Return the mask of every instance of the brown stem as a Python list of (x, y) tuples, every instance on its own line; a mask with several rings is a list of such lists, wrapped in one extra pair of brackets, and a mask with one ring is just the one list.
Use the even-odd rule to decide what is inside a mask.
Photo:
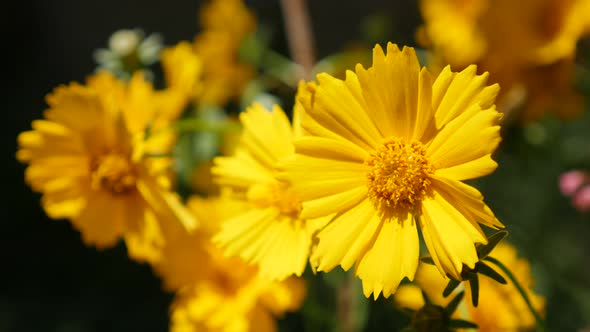
[(302, 71), (299, 76), (300, 79), (310, 79), (311, 71), (315, 63), (314, 43), (310, 17), (307, 8), (306, 0), (281, 0), (281, 3), (289, 47), (291, 55), (294, 61), (302, 67)]
[(353, 316), (354, 298), (354, 275), (348, 272), (343, 281), (337, 291), (337, 314), (339, 331), (344, 332), (355, 332), (356, 328), (354, 322), (355, 317)]

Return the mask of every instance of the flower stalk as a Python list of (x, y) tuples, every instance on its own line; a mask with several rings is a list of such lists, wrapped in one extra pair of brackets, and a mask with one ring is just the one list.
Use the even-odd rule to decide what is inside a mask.
[(508, 277), (512, 282), (517, 289), (520, 294), (527, 305), (528, 308), (535, 318), (537, 326), (537, 331), (546, 331), (545, 324), (539, 313), (535, 310), (529, 297), (522, 286), (515, 277), (509, 269), (501, 262), (493, 257), (488, 256), (483, 259), (494, 264), (500, 268)]
[(301, 79), (309, 80), (315, 60), (314, 42), (310, 18), (305, 0), (281, 0), (281, 3), (289, 47), (291, 55), (296, 63), (302, 66), (302, 70), (299, 74), (298, 80)]

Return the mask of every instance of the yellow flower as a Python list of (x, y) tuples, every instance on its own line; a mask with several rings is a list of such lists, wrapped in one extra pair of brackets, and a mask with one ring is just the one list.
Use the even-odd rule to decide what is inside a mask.
[(172, 304), (170, 331), (175, 332), (217, 331), (240, 332), (272, 332), (277, 330), (274, 317), (278, 317), (288, 311), (294, 311), (301, 306), (305, 293), (303, 281), (294, 277), (281, 282), (269, 280), (258, 276), (255, 268), (247, 265), (239, 259), (226, 259), (219, 257), (217, 273), (207, 279), (199, 281), (192, 286), (181, 290)]
[(223, 105), (231, 99), (238, 98), (247, 83), (254, 75), (254, 69), (249, 65), (239, 62), (239, 50), (242, 42), (255, 28), (255, 18), (241, 0), (213, 0), (201, 10), (201, 24), (204, 30), (195, 39), (193, 45), (195, 53), (202, 59), (203, 65), (202, 79), (203, 83), (199, 101), (206, 104)]
[(17, 158), (28, 165), (25, 175), (26, 181), (36, 191), (43, 193), (42, 204), (50, 218), (69, 218), (80, 232), (85, 243), (102, 248), (113, 246), (121, 237), (125, 237), (131, 257), (146, 259), (153, 254), (152, 247), (158, 243), (143, 243), (141, 233), (152, 232), (157, 223), (180, 223), (187, 227), (193, 227), (195, 222), (191, 215), (185, 210), (175, 194), (169, 191), (170, 181), (167, 173), (171, 160), (165, 157), (151, 158), (152, 154), (168, 153), (174, 140), (174, 135), (166, 133), (146, 138), (146, 129), (156, 131), (166, 127), (177, 110), (166, 109), (162, 96), (154, 91), (141, 75), (135, 75), (127, 85), (117, 80), (110, 74), (103, 72), (89, 78), (86, 86), (75, 83), (57, 88), (46, 98), (50, 108), (45, 113), (45, 120), (35, 120), (32, 124), (33, 130), (21, 133), (18, 138), (19, 148)]
[(225, 32), (234, 39), (237, 44), (251, 32), (255, 29), (255, 17), (244, 4), (242, 0), (212, 0), (202, 8), (200, 12), (200, 23), (204, 30)]
[(199, 78), (202, 70), (202, 64), (200, 59), (194, 52), (190, 43), (183, 41), (172, 47), (167, 48), (162, 52), (161, 61), (168, 88), (179, 92), (186, 96), (192, 98), (198, 94), (201, 87)]
[(282, 282), (274, 282), (259, 276), (257, 268), (250, 266), (238, 258), (225, 258), (221, 250), (212, 244), (211, 235), (218, 231), (225, 220), (245, 210), (247, 206), (244, 202), (231, 199), (227, 192), (223, 191), (219, 197), (201, 198), (194, 196), (186, 204), (199, 222), (200, 227), (191, 232), (174, 224), (165, 225), (158, 231), (165, 245), (160, 248), (159, 259), (151, 262), (156, 273), (163, 279), (164, 287), (168, 290), (178, 292), (171, 309), (171, 331), (276, 331), (274, 317), (280, 316), (287, 311), (294, 311), (301, 306), (305, 293), (304, 281), (297, 279), (288, 279)]
[[(563, 85), (555, 95), (554, 83), (544, 89), (543, 94), (529, 93), (531, 81), (528, 77), (532, 71), (545, 71), (544, 67), (553, 65), (558, 62), (568, 62), (572, 69), (577, 41), (590, 31), (590, 18), (587, 14), (590, 10), (590, 0), (525, 0), (516, 2), (507, 0), (472, 0), (468, 1), (446, 0), (421, 0), (420, 7), (425, 23), (419, 32), (419, 41), (426, 46), (431, 46), (435, 55), (435, 62), (450, 64), (456, 69), (462, 69), (471, 64), (478, 64), (482, 70), (491, 72), (491, 81), (499, 82), (503, 89), (500, 101), (507, 106), (511, 104), (517, 90), (529, 103), (522, 118), (526, 121), (535, 119), (552, 107), (561, 116), (560, 104), (564, 98), (563, 89), (572, 90), (573, 76), (569, 75), (567, 80), (558, 82)], [(550, 83), (551, 75), (540, 80)], [(565, 74), (572, 70), (561, 66)], [(571, 109), (566, 110), (564, 115), (569, 116)], [(536, 99), (543, 95), (542, 103)], [(583, 108), (577, 107), (576, 113)], [(552, 96), (548, 101), (547, 95)]]
[[(514, 331), (531, 330), (535, 325), (535, 319), (522, 298), (515, 286), (509, 280), (507, 285), (503, 285), (487, 277), (480, 277), (479, 282), (479, 303), (477, 307), (472, 306), (469, 294), (465, 296), (456, 313), (456, 317), (476, 323), (482, 332), (491, 331)], [(453, 295), (443, 299), (442, 294), (448, 281), (441, 276), (431, 264), (420, 264), (415, 281), (416, 285), (404, 285), (400, 287), (395, 295), (396, 303), (400, 306), (416, 310), (422, 307), (424, 303), (420, 290), (424, 290), (428, 297), (434, 304), (444, 306), (452, 299)], [(532, 291), (533, 283), (529, 265), (526, 260), (518, 258), (515, 248), (503, 241), (492, 251), (491, 256), (501, 261), (513, 274), (526, 291), (533, 304), (534, 308), (539, 312), (543, 312), (545, 305), (545, 299)], [(502, 271), (498, 271), (505, 279), (510, 280)]]
[(314, 218), (337, 214), (317, 235), (319, 241), (311, 257), (319, 271), (329, 271), (338, 265), (347, 270), (356, 264), (356, 274), (362, 279), (364, 292), (367, 297), (373, 292), (375, 299), (382, 292), (386, 297), (393, 293), (404, 277), (412, 279), (418, 266), (419, 248), (417, 225), (421, 229), (428, 249), (441, 273), (459, 277), (464, 265), (473, 268), (478, 259), (474, 243), (487, 243), (486, 237), (477, 222), (495, 229), (503, 227), (486, 205), (480, 192), (460, 181), (476, 178), (491, 172), (498, 166), (490, 157), (500, 141), (498, 122), (502, 116), (495, 110), (494, 100), (499, 85), (486, 86), (487, 74), (476, 76), (476, 67), (472, 66), (459, 73), (453, 73), (448, 66), (435, 80), (426, 68), (420, 68), (414, 49), (405, 47), (402, 51), (390, 42), (386, 56), (379, 44), (374, 48), (373, 65), (368, 70), (357, 64), (356, 73), (349, 71), (344, 81), (322, 74), (317, 76), (318, 84), (308, 84), (308, 94), (301, 94), (299, 99), (305, 111), (300, 122), (308, 135), (295, 140), (296, 157), (285, 164), (286, 174), (302, 203), (301, 218)]
[(163, 239), (165, 244), (161, 248), (158, 260), (151, 262), (154, 270), (162, 279), (165, 289), (175, 291), (203, 279), (210, 278), (212, 273), (216, 273), (214, 260), (224, 260), (211, 242), (212, 235), (218, 231), (222, 222), (244, 211), (246, 207), (244, 202), (233, 200), (224, 192), (220, 197), (201, 198), (194, 196), (189, 199), (187, 206), (201, 226), (197, 230), (189, 231), (177, 224), (171, 224), (163, 226), (158, 232)]
[(214, 242), (224, 248), (227, 255), (240, 257), (259, 266), (261, 274), (272, 279), (283, 279), (293, 274), (300, 276), (305, 269), (311, 244), (311, 233), (317, 224), (299, 218), (301, 206), (299, 199), (293, 192), (289, 183), (277, 178), (278, 172), (277, 167), (282, 160), (291, 156), (294, 152), (293, 141), (295, 134), (284, 112), (276, 105), (271, 112), (259, 104), (255, 104), (239, 116), (245, 129), (233, 156), (215, 158), (212, 172), (217, 183), (233, 190), (237, 198), (247, 201), (250, 208), (245, 212), (225, 222), (220, 231), (214, 238)]
[(229, 100), (239, 98), (246, 84), (254, 77), (255, 71), (250, 65), (240, 62), (239, 53), (242, 41), (255, 30), (255, 19), (241, 0), (213, 0), (201, 9), (201, 20), (202, 32), (196, 36), (193, 43), (183, 41), (172, 47), (166, 48), (162, 54), (162, 65), (167, 82), (170, 88), (177, 91), (201, 104), (212, 105), (225, 105)]

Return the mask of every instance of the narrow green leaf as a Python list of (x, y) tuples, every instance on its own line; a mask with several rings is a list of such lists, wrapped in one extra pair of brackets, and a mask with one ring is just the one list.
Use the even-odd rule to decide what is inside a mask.
[(497, 245), (502, 239), (508, 235), (508, 232), (504, 230), (501, 230), (492, 235), (488, 238), (488, 244), (484, 245), (478, 245), (477, 248), (478, 258), (482, 259), (488, 256), (490, 253)]
[(432, 265), (436, 265), (435, 264), (432, 258), (433, 257), (428, 256), (424, 256), (426, 257), (421, 257), (420, 260), (421, 262)]
[(447, 297), (459, 286), (461, 282), (457, 280), (453, 279), (450, 279), (448, 283), (443, 292), (443, 297)]
[(460, 303), (463, 298), (464, 294), (464, 291), (463, 291), (459, 293), (447, 304), (447, 305), (444, 309), (446, 313), (450, 316), (456, 309)]
[(479, 282), (477, 274), (473, 273), (469, 278), (469, 284), (471, 289), (472, 299), (472, 303), (474, 307), (478, 307), (479, 289)]
[(478, 328), (478, 325), (474, 323), (465, 320), (459, 319), (451, 319), (449, 323), (449, 327), (454, 329), (465, 328), (474, 328), (474, 329)]
[(507, 283), (506, 279), (492, 268), (483, 262), (479, 261), (477, 265), (477, 271), (482, 274), (489, 277), (494, 280), (501, 284), (507, 284)]
[(424, 291), (425, 290), (421, 290), (424, 301), (426, 305), (433, 305), (433, 304)]

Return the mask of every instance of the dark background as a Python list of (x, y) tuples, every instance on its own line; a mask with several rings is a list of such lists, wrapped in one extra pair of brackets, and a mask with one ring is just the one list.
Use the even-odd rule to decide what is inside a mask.
[[(44, 96), (59, 84), (81, 81), (94, 70), (93, 50), (106, 46), (110, 33), (123, 28), (141, 28), (147, 33), (160, 32), (167, 46), (184, 39), (191, 40), (198, 31), (197, 14), (200, 1), (179, 0), (175, 1), (116, 0), (88, 1), (37, 1), (3, 2), (1, 26), (3, 64), (1, 72), (3, 84), (1, 106), (4, 119), (1, 123), (3, 198), (4, 210), (0, 232), (0, 332), (11, 331), (166, 331), (168, 322), (168, 306), (173, 296), (161, 291), (158, 279), (153, 276), (148, 266), (138, 264), (128, 259), (122, 246), (101, 252), (83, 245), (77, 232), (65, 221), (47, 219), (39, 204), (40, 195), (33, 193), (23, 180), (24, 167), (15, 161), (16, 139), (19, 132), (30, 129), (30, 121), (41, 117), (45, 107)], [(413, 32), (419, 20), (419, 15), (414, 1), (363, 1), (311, 0), (310, 7), (318, 52), (322, 56), (339, 50), (350, 40), (359, 38), (362, 17), (372, 14), (380, 13), (393, 17), (391, 34), (399, 44), (413, 44)], [(276, 50), (286, 54), (279, 3), (275, 0), (246, 1), (261, 21), (274, 28), (273, 44)]]

